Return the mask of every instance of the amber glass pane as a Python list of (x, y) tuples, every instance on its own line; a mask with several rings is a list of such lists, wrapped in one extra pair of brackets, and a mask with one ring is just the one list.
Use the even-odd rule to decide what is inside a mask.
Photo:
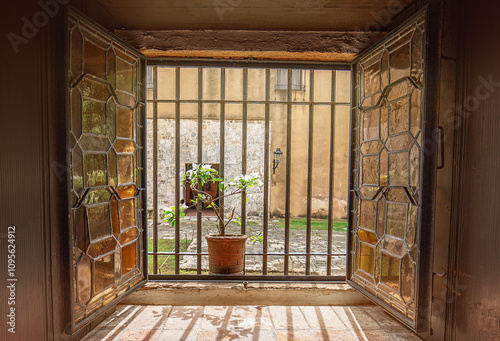
[(117, 197), (113, 197), (110, 202), (111, 219), (113, 235), (117, 238), (118, 238), (120, 232), (119, 217), (118, 210), (119, 212), (118, 206), (118, 202), (116, 198)]
[(382, 245), (383, 250), (397, 256), (402, 256), (406, 253), (407, 249), (406, 248), (405, 241), (403, 240), (397, 239), (392, 237), (388, 235), (386, 235), (382, 241), (381, 245)]
[(388, 286), (397, 291), (398, 291), (399, 287), (400, 265), (400, 259), (389, 255), (386, 253), (382, 252), (381, 263), (381, 281)]
[(94, 261), (94, 292), (98, 293), (109, 286), (113, 284), (115, 280), (114, 277), (114, 254), (110, 254), (99, 259)]
[(111, 227), (109, 210), (109, 206), (106, 204), (101, 206), (89, 207), (87, 209), (87, 213), (88, 217), (90, 234), (91, 240), (95, 240), (109, 235), (111, 234)]
[(106, 82), (100, 82), (96, 80), (92, 79), (88, 77), (84, 77), (78, 84), (78, 88), (79, 88), (83, 96), (89, 98), (101, 101), (107, 101), (111, 95), (107, 86)]
[(135, 142), (131, 140), (117, 139), (114, 144), (114, 146), (115, 150), (119, 153), (132, 153), (134, 152), (136, 147)]
[(122, 276), (128, 273), (132, 270), (136, 268), (137, 261), (136, 248), (136, 242), (133, 243), (126, 246), (122, 247), (122, 272), (121, 274)]
[(84, 44), (84, 66), (85, 72), (99, 77), (100, 78), (105, 78), (106, 72), (105, 65), (106, 67), (106, 51), (100, 47), (89, 41), (85, 39)]
[(120, 245), (124, 245), (129, 243), (133, 241), (137, 238), (138, 234), (138, 230), (135, 227), (121, 233), (119, 240)]
[(379, 238), (383, 238), (385, 234), (386, 224), (386, 214), (387, 202), (383, 194), (378, 202), (377, 209), (377, 234)]
[(116, 55), (113, 48), (109, 48), (107, 52), (107, 67), (106, 78), (110, 83), (113, 88), (116, 88)]
[(106, 254), (114, 250), (117, 244), (117, 243), (114, 237), (109, 237), (109, 238), (90, 244), (87, 254), (94, 259), (104, 254)]
[(81, 113), (82, 109), (82, 100), (79, 88), (74, 88), (71, 92), (71, 129), (74, 135), (78, 139), (82, 132), (82, 117)]
[(413, 263), (408, 253), (402, 258), (401, 271), (401, 295), (407, 303), (411, 302), (414, 298), (414, 268)]
[(405, 238), (406, 221), (407, 211), (407, 204), (388, 203), (387, 210), (387, 234), (396, 237), (401, 238)]
[(360, 255), (359, 268), (369, 273), (373, 273), (374, 269), (375, 252), (375, 248), (369, 245), (364, 243), (360, 243), (360, 249), (359, 251)]
[(88, 257), (84, 255), (80, 260), (76, 266), (77, 290), (76, 295), (79, 303), (83, 305), (87, 304), (91, 297), (91, 284), (92, 280), (91, 269), (91, 262)]
[(110, 146), (110, 143), (107, 137), (102, 137), (84, 134), (83, 134), (80, 139), (79, 143), (84, 152), (107, 152)]
[(360, 217), (359, 221), (360, 227), (362, 227), (366, 229), (373, 230), (375, 229), (376, 213), (376, 202), (374, 201), (365, 200), (361, 200), (360, 211)]
[(107, 203), (111, 197), (111, 193), (106, 189), (99, 189), (97, 190), (90, 190), (85, 197), (84, 201), (85, 205), (91, 205), (103, 203)]
[(409, 149), (413, 142), (414, 141), (412, 137), (409, 133), (406, 134), (398, 135), (390, 137), (387, 141), (386, 144), (387, 149), (392, 152), (392, 151), (409, 150)]
[(422, 51), (423, 35), (421, 30), (417, 28), (414, 33), (412, 40), (412, 67), (411, 74), (412, 78), (416, 80), (418, 84), (423, 85), (423, 76), (424, 72), (423, 68)]
[(131, 139), (135, 136), (133, 136), (133, 111), (134, 110), (122, 107), (117, 107), (117, 136)]
[(82, 206), (77, 209), (72, 209), (73, 231), (73, 245), (79, 248), (83, 252), (87, 252), (87, 247), (89, 243), (89, 237), (87, 233), (87, 225), (86, 221), (85, 210), (83, 206)]
[(123, 230), (136, 225), (135, 214), (135, 202), (134, 198), (129, 200), (124, 200), (119, 202), (120, 223), (121, 229), (122, 230)]
[(83, 187), (83, 157), (82, 152), (79, 146), (77, 145), (74, 149), (72, 153), (71, 161), (72, 163), (72, 178), (73, 188), (77, 194), (78, 194)]
[(358, 235), (361, 241), (374, 245), (377, 244), (378, 240), (378, 238), (376, 234), (372, 232), (360, 229), (358, 231)]
[(366, 98), (367, 97), (381, 90), (380, 69), (380, 64), (381, 63), (377, 62), (367, 67), (366, 68), (364, 74), (364, 80), (365, 90), (364, 94)]
[(380, 112), (380, 108), (378, 108), (369, 111), (365, 111), (364, 115), (363, 130), (363, 140), (370, 140), (374, 139), (379, 138), (379, 124)]
[(106, 158), (106, 154), (85, 154), (84, 158), (84, 162), (85, 182), (86, 187), (102, 186), (106, 185), (107, 179)]
[(391, 135), (408, 131), (409, 129), (409, 112), (410, 108), (409, 101), (409, 97), (404, 99), (396, 102), (390, 103), (389, 108), (389, 134)]
[(118, 183), (117, 164), (117, 156), (115, 151), (112, 147), (107, 154), (108, 168), (109, 171), (108, 176), (108, 184), (111, 186), (116, 187)]
[(389, 185), (396, 186), (408, 186), (409, 182), (409, 152), (402, 152), (400, 153), (393, 153), (389, 154)]
[(133, 66), (121, 58), (116, 58), (116, 83), (117, 89), (128, 92), (129, 93), (133, 93), (133, 81), (134, 83), (133, 74)]
[(376, 185), (378, 184), (379, 174), (379, 155), (371, 155), (369, 156), (364, 156), (363, 159), (363, 184), (371, 184)]
[(119, 184), (123, 184), (132, 183), (134, 179), (133, 175), (134, 173), (133, 160), (133, 156), (131, 155), (118, 155), (117, 157), (118, 175), (118, 180)]
[(124, 199), (133, 197), (134, 196), (136, 191), (136, 187), (133, 185), (127, 185), (125, 186), (121, 186), (116, 189), (118, 194), (119, 194), (120, 198)]
[(104, 103), (90, 100), (83, 100), (83, 131), (87, 133), (100, 134), (104, 135), (106, 132), (106, 107)]
[(383, 146), (381, 142), (378, 140), (374, 140), (372, 141), (364, 142), (361, 147), (361, 152), (366, 155), (367, 154), (375, 154), (380, 152)]
[(411, 45), (409, 41), (391, 52), (389, 60), (390, 60), (390, 78), (391, 82), (396, 81), (404, 77), (409, 77), (410, 75), (411, 60), (410, 53)]
[(116, 136), (116, 105), (114, 99), (109, 99), (106, 108), (106, 134), (112, 144)]

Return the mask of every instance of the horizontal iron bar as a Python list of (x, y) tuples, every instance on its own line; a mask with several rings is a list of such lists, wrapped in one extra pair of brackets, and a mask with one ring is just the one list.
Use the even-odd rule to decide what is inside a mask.
[(240, 68), (244, 67), (249, 68), (271, 68), (282, 69), (286, 68), (301, 69), (327, 70), (338, 71), (351, 71), (351, 63), (314, 62), (288, 61), (261, 61), (249, 60), (205, 59), (195, 59), (191, 60), (171, 58), (147, 58), (147, 66), (169, 66), (173, 67), (177, 66), (188, 67), (204, 67), (208, 68), (229, 67)]
[(290, 103), (294, 105), (319, 105), (330, 106), (335, 105), (344, 106), (348, 106), (351, 104), (348, 102), (325, 102), (321, 101), (317, 102), (305, 101), (288, 101), (268, 100), (270, 101), (262, 100), (219, 100), (215, 99), (215, 100), (202, 99), (198, 100), (194, 99), (190, 100), (178, 100), (172, 99), (156, 100), (152, 99), (147, 102), (154, 103), (193, 103), (191, 104), (200, 103), (215, 104), (219, 103), (234, 104), (241, 104), (245, 103), (250, 104), (261, 104), (263, 105), (267, 103), (274, 104), (288, 104)]
[[(308, 256), (306, 255), (315, 256), (337, 256), (339, 257), (348, 255), (345, 253), (310, 253), (300, 252), (278, 253), (260, 253), (254, 252), (256, 253), (245, 253), (245, 255), (250, 256), (287, 256), (285, 255), (292, 256)], [(148, 255), (175, 255), (192, 256), (203, 255), (207, 257), (208, 253), (184, 252), (148, 252)]]
[(251, 281), (260, 282), (282, 282), (286, 281), (293, 282), (321, 282), (342, 283), (346, 282), (346, 276), (339, 276), (299, 275), (209, 275), (164, 275), (153, 275), (149, 274), (148, 279), (150, 280), (181, 281), (183, 280), (190, 281), (196, 280), (198, 282), (206, 281), (213, 282), (222, 281), (226, 282), (230, 281), (253, 282)]

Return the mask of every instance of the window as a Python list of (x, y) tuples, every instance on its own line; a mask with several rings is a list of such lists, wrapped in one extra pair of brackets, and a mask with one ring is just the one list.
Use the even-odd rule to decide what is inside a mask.
[(150, 66), (147, 67), (146, 78), (146, 88), (149, 89), (153, 89), (153, 68)]
[[(277, 69), (276, 84), (276, 90), (288, 90), (288, 69)], [(305, 86), (303, 83), (302, 70), (294, 69), (292, 71), (292, 90), (297, 91), (301, 91), (305, 90)]]

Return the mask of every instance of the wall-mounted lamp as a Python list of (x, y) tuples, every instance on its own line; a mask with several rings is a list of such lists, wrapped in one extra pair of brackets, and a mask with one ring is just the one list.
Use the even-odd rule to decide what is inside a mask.
[(276, 151), (272, 152), (274, 153), (273, 166), (273, 174), (275, 174), (275, 171), (281, 161), (281, 160), (283, 153), (280, 149), (281, 148), (277, 148)]

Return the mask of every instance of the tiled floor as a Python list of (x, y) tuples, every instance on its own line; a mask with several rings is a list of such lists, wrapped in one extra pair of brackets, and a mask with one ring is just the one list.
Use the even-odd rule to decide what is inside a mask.
[(346, 307), (312, 306), (175, 306), (142, 306), (120, 305), (115, 313), (108, 318), (83, 340), (85, 341), (130, 340), (164, 341), (189, 340), (244, 340), (261, 341), (284, 340), (312, 340), (323, 341), (348, 340), (421, 340), (386, 314), (380, 308), (372, 306)]

